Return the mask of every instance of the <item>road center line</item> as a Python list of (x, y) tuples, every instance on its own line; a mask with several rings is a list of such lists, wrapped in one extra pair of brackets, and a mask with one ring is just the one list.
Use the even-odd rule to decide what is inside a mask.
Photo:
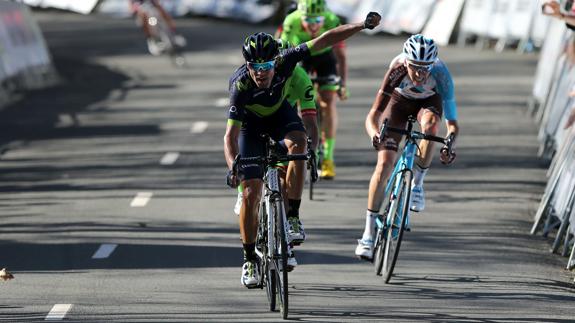
[(153, 193), (151, 192), (139, 192), (132, 201), (130, 205), (132, 207), (145, 207), (153, 195)]
[(51, 310), (45, 318), (45, 320), (63, 320), (68, 312), (71, 308), (73, 304), (55, 304)]
[(92, 259), (104, 259), (109, 257), (111, 253), (115, 250), (118, 245), (116, 244), (102, 244), (92, 257)]
[(160, 161), (160, 164), (163, 165), (172, 165), (176, 162), (180, 155), (180, 153), (176, 152), (169, 152), (165, 154)]
[(208, 122), (203, 121), (193, 122), (191, 129), (190, 128), (191, 133), (197, 134), (202, 133), (208, 128)]

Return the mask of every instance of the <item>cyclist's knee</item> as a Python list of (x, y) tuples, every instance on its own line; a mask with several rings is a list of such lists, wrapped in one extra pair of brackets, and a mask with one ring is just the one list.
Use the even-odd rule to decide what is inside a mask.
[(425, 113), (421, 121), (421, 127), (423, 132), (429, 134), (437, 134), (439, 130), (439, 124), (440, 118), (434, 113), (428, 112), (430, 113)]
[(293, 131), (287, 134), (285, 142), (290, 154), (299, 153), (304, 153), (306, 149), (307, 140), (307, 136), (305, 132), (297, 131)]
[(249, 205), (257, 205), (261, 199), (262, 186), (261, 181), (262, 180), (256, 179), (245, 180), (243, 186), (244, 186), (243, 195), (244, 201)]

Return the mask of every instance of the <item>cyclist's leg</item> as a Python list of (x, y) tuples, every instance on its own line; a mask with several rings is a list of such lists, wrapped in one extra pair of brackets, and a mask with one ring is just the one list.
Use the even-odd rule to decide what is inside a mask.
[[(258, 272), (257, 259), (255, 252), (255, 246), (258, 224), (258, 210), (261, 199), (263, 187), (263, 169), (258, 165), (247, 165), (240, 167), (240, 175), (242, 178), (241, 186), (243, 187), (242, 200), (242, 204), (239, 213), (239, 218), (240, 236), (243, 244), (244, 258), (244, 263), (242, 270), (241, 283), (247, 287), (253, 287), (258, 285), (260, 276)], [(259, 134), (262, 130), (255, 127), (252, 129), (242, 128), (239, 138), (239, 152), (241, 156), (246, 157), (263, 156), (263, 144)], [(250, 122), (249, 124), (255, 124)]]
[(175, 28), (175, 24), (172, 17), (168, 14), (158, 1), (154, 0), (153, 1), (154, 5), (159, 12), (162, 17), (169, 27), (172, 32), (175, 33), (176, 29)]
[[(290, 239), (295, 242), (302, 242), (305, 238), (305, 233), (302, 225), (299, 219), (299, 211), (304, 184), (306, 167), (304, 161), (291, 161), (288, 165), (286, 177), (286, 189), (287, 193), (286, 197), (288, 202), (287, 213), (287, 217), (291, 227), (289, 231)], [(301, 119), (296, 110), (291, 107), (287, 102), (274, 114), (276, 132), (275, 135), (279, 139), (283, 139), (290, 154), (304, 154), (307, 150), (307, 136)]]
[[(422, 140), (419, 146), (420, 147), (414, 168), (414, 173), (411, 197), (411, 209), (417, 212), (422, 211), (425, 207), (425, 196), (423, 188), (423, 180), (432, 161), (434, 153), (434, 142), (426, 140)], [(418, 115), (418, 119), (422, 128), (422, 132), (433, 135), (437, 135), (442, 114), (442, 103), (441, 98), (437, 93), (435, 95), (429, 98), (422, 100), (421, 104), (422, 108)]]

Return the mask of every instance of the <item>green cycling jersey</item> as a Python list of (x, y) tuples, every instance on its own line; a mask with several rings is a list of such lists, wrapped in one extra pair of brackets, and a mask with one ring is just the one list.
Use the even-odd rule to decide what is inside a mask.
[(316, 109), (315, 100), (314, 89), (311, 81), (306, 71), (301, 67), (297, 66), (288, 81), (289, 84), (286, 98), (292, 107), (296, 107), (298, 102), (301, 111)]
[[(295, 45), (299, 45), (312, 39), (312, 37), (309, 33), (305, 31), (302, 25), (302, 11), (296, 10), (290, 14), (284, 19), (281, 39)], [(340, 25), (340, 20), (335, 14), (327, 10), (322, 16), (324, 17), (324, 21), (319, 33), (321, 34)], [(318, 51), (311, 51), (311, 55), (314, 56), (330, 51), (332, 47), (328, 47)]]

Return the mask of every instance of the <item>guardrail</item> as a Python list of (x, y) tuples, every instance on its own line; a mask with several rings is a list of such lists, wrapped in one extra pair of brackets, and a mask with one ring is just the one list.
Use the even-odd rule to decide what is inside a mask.
[(52, 61), (43, 37), (38, 26), (34, 20), (28, 7), (22, 4), (6, 1), (0, 1), (0, 98), (0, 108), (13, 101), (23, 91), (40, 88), (57, 83), (57, 75), (53, 66)]
[(547, 175), (548, 179), (547, 185), (534, 219), (534, 223), (530, 233), (534, 234), (540, 232), (546, 237), (553, 236), (553, 241), (550, 251), (569, 257), (566, 268), (572, 270), (575, 265), (575, 126), (566, 127), (567, 120), (575, 108), (575, 101), (571, 94), (575, 89), (575, 75), (573, 71), (575, 64), (575, 36), (573, 32), (567, 29), (563, 21), (553, 20), (550, 25), (540, 56), (529, 109), (539, 126), (540, 156), (551, 161)]

